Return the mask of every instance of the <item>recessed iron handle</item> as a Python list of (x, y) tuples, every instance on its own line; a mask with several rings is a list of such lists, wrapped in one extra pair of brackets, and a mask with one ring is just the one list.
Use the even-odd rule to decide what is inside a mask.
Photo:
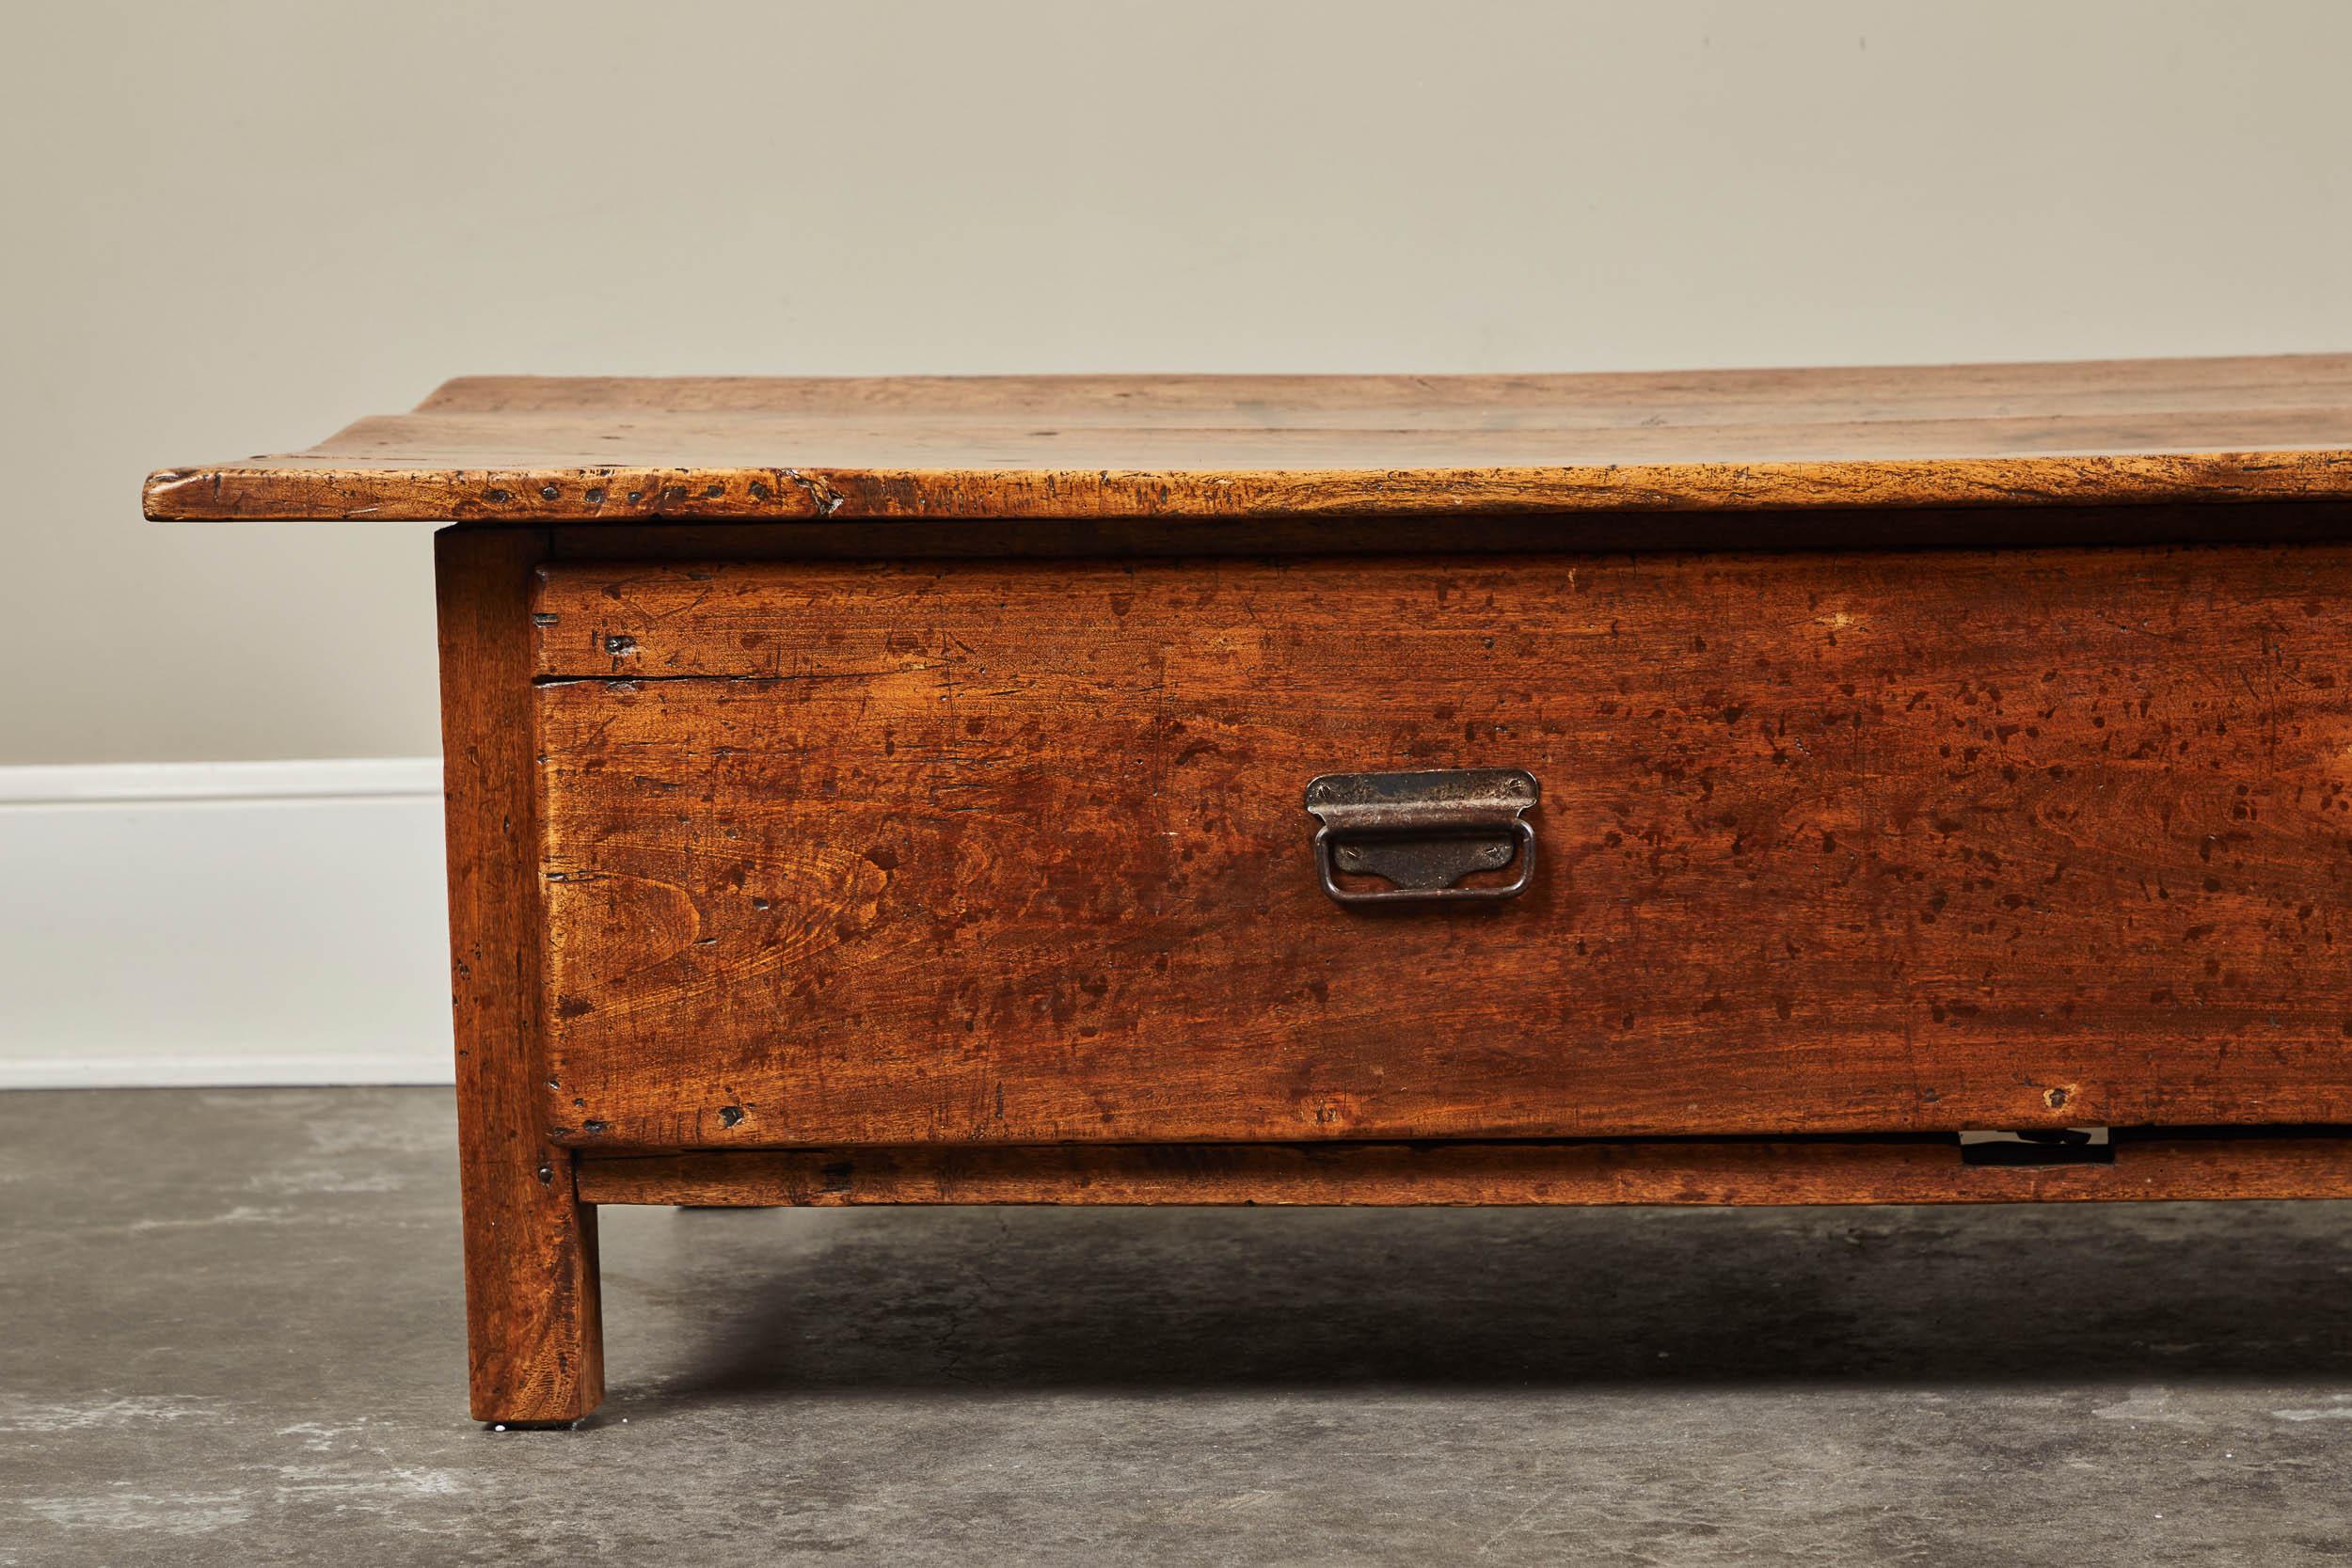
[[(1522, 769), (1455, 769), (1414, 772), (1321, 775), (1307, 785), (1304, 807), (1321, 822), (1312, 843), (1318, 882), (1328, 896), (1343, 904), (1505, 899), (1526, 892), (1534, 872), (1535, 834), (1521, 814), (1538, 804), (1541, 786)], [(1473, 872), (1502, 870), (1517, 862), (1518, 873), (1505, 884), (1455, 886)], [(1350, 889), (1338, 882), (1337, 873), (1375, 877), (1391, 884), (1384, 889)]]

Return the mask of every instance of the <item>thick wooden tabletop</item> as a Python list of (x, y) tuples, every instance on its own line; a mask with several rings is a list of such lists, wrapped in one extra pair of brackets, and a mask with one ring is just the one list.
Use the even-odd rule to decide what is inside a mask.
[(978, 518), (1649, 511), (2320, 499), (2352, 497), (2352, 354), (1956, 367), (1486, 376), (1123, 376), (838, 379), (472, 377), (449, 382), (410, 414), (366, 419), (303, 452), (156, 472), (145, 487), (151, 518), (510, 520)]

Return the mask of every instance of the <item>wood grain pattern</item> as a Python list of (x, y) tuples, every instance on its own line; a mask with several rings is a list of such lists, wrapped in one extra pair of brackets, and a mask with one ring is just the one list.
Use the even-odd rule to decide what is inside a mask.
[[(1570, 376), (465, 380), (297, 454), (155, 473), (145, 497), (152, 517), (428, 519), (460, 524), (437, 537), (471, 1403), (482, 1420), (564, 1424), (602, 1399), (596, 1202), (1765, 1203), (2351, 1196), (2352, 695), (2352, 355), (2093, 364)], [(1527, 767), (1544, 782), (1534, 891), (1505, 906), (1351, 912), (1315, 889), (1300, 788), (1316, 772), (1410, 767)], [(2093, 1124), (2130, 1128), (2111, 1166), (1968, 1167), (1943, 1132)]]
[[(1260, 562), (550, 564), (533, 603), (549, 925), (550, 1135), (568, 1145), (648, 1147), (1623, 1136), (2352, 1120), (2352, 979), (2341, 959), (2352, 872), (2351, 548), (2321, 546), (1998, 553)], [(1300, 787), (1327, 769), (1528, 767), (1541, 779), (1544, 869), (1529, 896), (1497, 909), (1351, 913), (1314, 889)]]
[(436, 536), (460, 1161), (472, 1413), (480, 1420), (526, 1424), (567, 1422), (588, 1414), (603, 1397), (596, 1217), (576, 1196), (572, 1156), (548, 1144), (542, 1132), (541, 900), (532, 849), (536, 834), (527, 608), (532, 571), (547, 550), (541, 532), (447, 532)]
[(1978, 1203), (2021, 1201), (2352, 1198), (2352, 1138), (2317, 1136), (2143, 1139), (2119, 1145), (2115, 1164), (2008, 1167), (1963, 1165), (1949, 1141), (1795, 1142), (1664, 1140), (1650, 1143), (1394, 1144), (859, 1148), (702, 1152), (666, 1156), (582, 1158), (581, 1192), (596, 1203), (817, 1206), (916, 1203), (1001, 1204), (1502, 1205)]
[(1293, 377), (1153, 376), (844, 379), (469, 378), (448, 384), (411, 414), (363, 420), (305, 452), (156, 472), (146, 485), (147, 515), (160, 518), (337, 518), (508, 520), (1202, 517), (1986, 505), (2352, 497), (2352, 355), (2264, 358), (1600, 375)]

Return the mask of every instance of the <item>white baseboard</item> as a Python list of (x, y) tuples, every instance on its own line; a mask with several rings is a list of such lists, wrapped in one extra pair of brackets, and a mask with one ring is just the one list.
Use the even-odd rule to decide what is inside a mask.
[(0, 1087), (450, 1083), (452, 1076), (438, 759), (400, 759), (0, 768)]

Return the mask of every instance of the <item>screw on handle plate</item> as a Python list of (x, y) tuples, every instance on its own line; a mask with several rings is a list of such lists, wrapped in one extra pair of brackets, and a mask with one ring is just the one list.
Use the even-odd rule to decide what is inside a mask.
[[(1312, 842), (1318, 879), (1327, 895), (1343, 904), (1503, 899), (1524, 893), (1534, 878), (1535, 848), (1534, 828), (1521, 816), (1539, 802), (1540, 787), (1534, 776), (1520, 769), (1454, 769), (1409, 772), (1321, 775), (1308, 784), (1303, 805), (1322, 823)], [(1517, 877), (1502, 884), (1455, 885), (1473, 873), (1504, 869), (1517, 860)], [(1391, 885), (1377, 890), (1343, 887), (1335, 873), (1378, 878)]]

